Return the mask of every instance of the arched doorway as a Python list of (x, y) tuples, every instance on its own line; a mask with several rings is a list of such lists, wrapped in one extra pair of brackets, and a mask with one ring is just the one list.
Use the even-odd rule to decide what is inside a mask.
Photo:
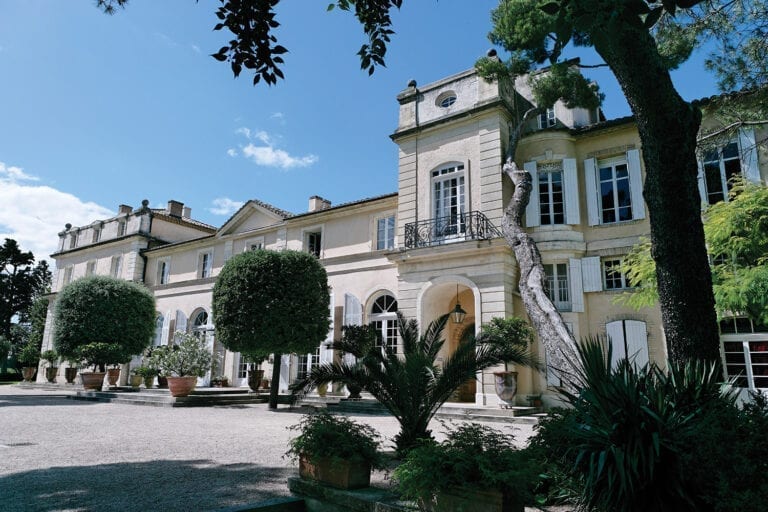
[(387, 294), (383, 294), (373, 301), (369, 314), (369, 322), (376, 328), (380, 335), (379, 342), (382, 349), (387, 348), (395, 353), (399, 352), (398, 348), (397, 301), (394, 296)]

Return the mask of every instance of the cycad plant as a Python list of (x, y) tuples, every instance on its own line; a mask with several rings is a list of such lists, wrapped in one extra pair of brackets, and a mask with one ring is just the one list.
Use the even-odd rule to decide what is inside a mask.
[(300, 395), (323, 383), (333, 382), (358, 385), (376, 398), (400, 423), (401, 429), (394, 439), (398, 456), (402, 456), (422, 439), (432, 438), (428, 425), (438, 409), (461, 384), (474, 377), (477, 372), (506, 361), (525, 366), (539, 366), (536, 360), (528, 351), (528, 338), (522, 340), (482, 334), (475, 340), (459, 344), (454, 353), (437, 366), (436, 358), (444, 344), (442, 334), (448, 319), (447, 314), (431, 322), (420, 337), (418, 324), (414, 319), (407, 320), (398, 312), (398, 328), (403, 350), (402, 355), (380, 345), (376, 328), (372, 326), (345, 326), (342, 341), (331, 344), (331, 348), (354, 355), (357, 361), (327, 363), (313, 368), (308, 377), (293, 385), (293, 395)]

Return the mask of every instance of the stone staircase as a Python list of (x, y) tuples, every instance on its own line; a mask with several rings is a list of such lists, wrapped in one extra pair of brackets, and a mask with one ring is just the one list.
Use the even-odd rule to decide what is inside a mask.
[(77, 400), (95, 401), (161, 407), (194, 407), (217, 406), (230, 406), (267, 403), (269, 394), (254, 393), (244, 388), (199, 388), (195, 390), (187, 397), (172, 397), (167, 389), (138, 389), (127, 387), (119, 387), (104, 391), (89, 391), (79, 390), (69, 398)]

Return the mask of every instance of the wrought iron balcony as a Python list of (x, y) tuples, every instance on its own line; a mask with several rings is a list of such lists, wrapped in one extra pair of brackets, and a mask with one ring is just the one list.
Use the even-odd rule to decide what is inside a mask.
[(494, 226), (482, 212), (472, 211), (465, 213), (405, 224), (405, 248), (409, 249), (439, 245), (468, 240), (487, 240), (502, 236), (501, 232)]

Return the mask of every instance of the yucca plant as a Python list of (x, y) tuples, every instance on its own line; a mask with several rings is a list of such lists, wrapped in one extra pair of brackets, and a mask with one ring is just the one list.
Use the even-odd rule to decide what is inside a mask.
[(330, 345), (333, 349), (352, 354), (358, 361), (326, 363), (313, 368), (308, 377), (295, 383), (292, 389), (295, 396), (303, 395), (320, 384), (331, 382), (358, 385), (372, 395), (399, 421), (401, 429), (394, 439), (398, 456), (403, 456), (422, 439), (432, 438), (428, 425), (438, 409), (462, 383), (474, 377), (477, 372), (506, 361), (525, 366), (537, 366), (538, 362), (528, 351), (527, 341), (504, 339), (497, 336), (481, 334), (476, 340), (459, 344), (455, 352), (438, 367), (436, 359), (444, 343), (442, 336), (449, 315), (445, 315), (430, 323), (421, 336), (416, 320), (407, 320), (398, 312), (398, 329), (404, 353), (399, 354), (377, 343), (377, 331), (371, 326), (345, 326), (342, 341)]
[(718, 366), (699, 362), (672, 364), (665, 371), (652, 364), (639, 367), (624, 358), (612, 369), (610, 344), (595, 337), (581, 342), (578, 351), (580, 362), (570, 384), (575, 391), (563, 390), (564, 397), (573, 407), (567, 422), (568, 438), (564, 460), (571, 465), (570, 470), (580, 487), (580, 499), (588, 509), (604, 511), (627, 511), (706, 510), (682, 463), (681, 456), (685, 439), (689, 439), (701, 416), (714, 406), (733, 405), (733, 396), (722, 394)]

